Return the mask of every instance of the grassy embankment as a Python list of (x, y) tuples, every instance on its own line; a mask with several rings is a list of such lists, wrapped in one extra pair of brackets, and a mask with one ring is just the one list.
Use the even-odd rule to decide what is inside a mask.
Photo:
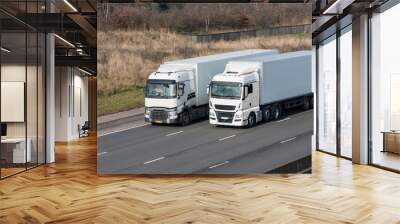
[(117, 91), (113, 94), (101, 93), (98, 94), (98, 111), (100, 115), (110, 114), (112, 113), (129, 110), (129, 109), (141, 107), (144, 105), (144, 92), (143, 87), (133, 87), (123, 90)]
[(311, 38), (310, 34), (300, 34), (279, 36), (250, 38), (233, 41), (223, 41), (208, 43), (194, 43), (185, 37), (171, 32), (149, 31), (122, 31), (104, 32), (98, 31), (98, 88), (99, 92), (98, 103), (98, 114), (103, 115), (140, 107), (144, 105), (143, 90), (144, 83), (149, 74), (156, 69), (162, 62), (170, 60), (200, 56), (237, 50), (256, 48), (267, 49), (276, 48), (283, 52), (306, 49), (311, 49)]

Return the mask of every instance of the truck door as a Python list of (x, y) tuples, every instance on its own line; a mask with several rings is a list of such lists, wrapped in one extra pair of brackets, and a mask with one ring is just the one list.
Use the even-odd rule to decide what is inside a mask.
[(188, 71), (185, 77), (187, 77), (185, 81), (185, 90), (187, 93), (187, 104), (188, 106), (192, 106), (196, 104), (196, 97), (195, 84), (194, 75), (194, 71)]
[(188, 80), (186, 81), (185, 82), (185, 92), (187, 93), (186, 98), (187, 106), (191, 106), (195, 105), (195, 91), (191, 88), (190, 81)]
[(245, 88), (247, 88), (247, 96), (244, 101), (243, 103), (243, 107), (244, 109), (248, 109), (259, 106), (258, 105), (258, 94), (255, 93), (257, 93), (256, 90), (258, 90), (256, 83), (249, 83), (245, 85)]

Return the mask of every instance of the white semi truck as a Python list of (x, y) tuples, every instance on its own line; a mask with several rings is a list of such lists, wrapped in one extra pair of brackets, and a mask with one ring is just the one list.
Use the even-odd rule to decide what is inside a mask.
[(313, 96), (311, 88), (311, 51), (299, 51), (281, 54), (268, 55), (247, 60), (237, 60), (228, 62), (223, 73), (214, 76), (208, 90), (210, 97), (209, 108), (210, 106), (209, 118), (209, 122), (214, 125), (235, 126), (245, 126), (252, 127), (258, 122), (279, 119), (284, 112), (291, 108), (298, 107), (303, 107), (303, 109), (308, 109), (312, 107), (313, 100)]
[(162, 123), (187, 125), (193, 120), (207, 117), (209, 110), (209, 98), (207, 92), (207, 87), (213, 76), (224, 71), (227, 62), (234, 60), (245, 60), (248, 58), (268, 55), (273, 54), (277, 54), (278, 50), (249, 49), (251, 50), (245, 50), (206, 56), (167, 62), (161, 65), (156, 72), (153, 72), (148, 78), (145, 89), (145, 121), (153, 123)]

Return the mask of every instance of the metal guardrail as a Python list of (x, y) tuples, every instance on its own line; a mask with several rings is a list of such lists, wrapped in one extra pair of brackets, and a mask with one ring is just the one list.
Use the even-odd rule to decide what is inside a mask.
[(193, 35), (189, 35), (192, 41), (198, 43), (203, 43), (217, 41), (228, 41), (237, 40), (243, 38), (255, 37), (260, 36), (267, 36), (282, 35), (289, 34), (306, 33), (311, 32), (311, 24), (303, 24), (305, 25), (285, 26), (275, 27), (271, 27), (263, 29), (259, 29), (240, 31), (228, 32), (211, 34)]

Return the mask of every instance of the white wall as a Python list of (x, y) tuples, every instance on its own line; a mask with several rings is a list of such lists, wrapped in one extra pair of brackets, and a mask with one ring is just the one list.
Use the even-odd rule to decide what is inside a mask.
[(73, 113), (72, 126), (72, 135), (76, 137), (80, 136), (79, 135), (78, 128), (77, 129), (78, 124), (82, 126), (85, 122), (86, 121), (88, 121), (88, 78), (80, 75), (83, 73), (79, 73), (79, 75), (76, 75), (77, 70), (75, 70), (74, 81), (73, 85), (74, 85), (74, 94), (73, 98), (75, 102), (74, 103)]
[(68, 123), (69, 111), (69, 94), (68, 96), (70, 81), (69, 68), (65, 67), (56, 67), (55, 70), (55, 128), (55, 141), (67, 141), (69, 137), (68, 133), (70, 132), (70, 128)]
[(56, 126), (55, 141), (67, 141), (79, 138), (78, 125), (83, 125), (88, 119), (88, 78), (75, 68), (69, 67), (56, 67), (56, 76), (55, 107), (55, 124)]
[(23, 65), (2, 65), (1, 67), (2, 81), (20, 81), (25, 82), (25, 73), (26, 75), (25, 68), (26, 70), (25, 64)]

